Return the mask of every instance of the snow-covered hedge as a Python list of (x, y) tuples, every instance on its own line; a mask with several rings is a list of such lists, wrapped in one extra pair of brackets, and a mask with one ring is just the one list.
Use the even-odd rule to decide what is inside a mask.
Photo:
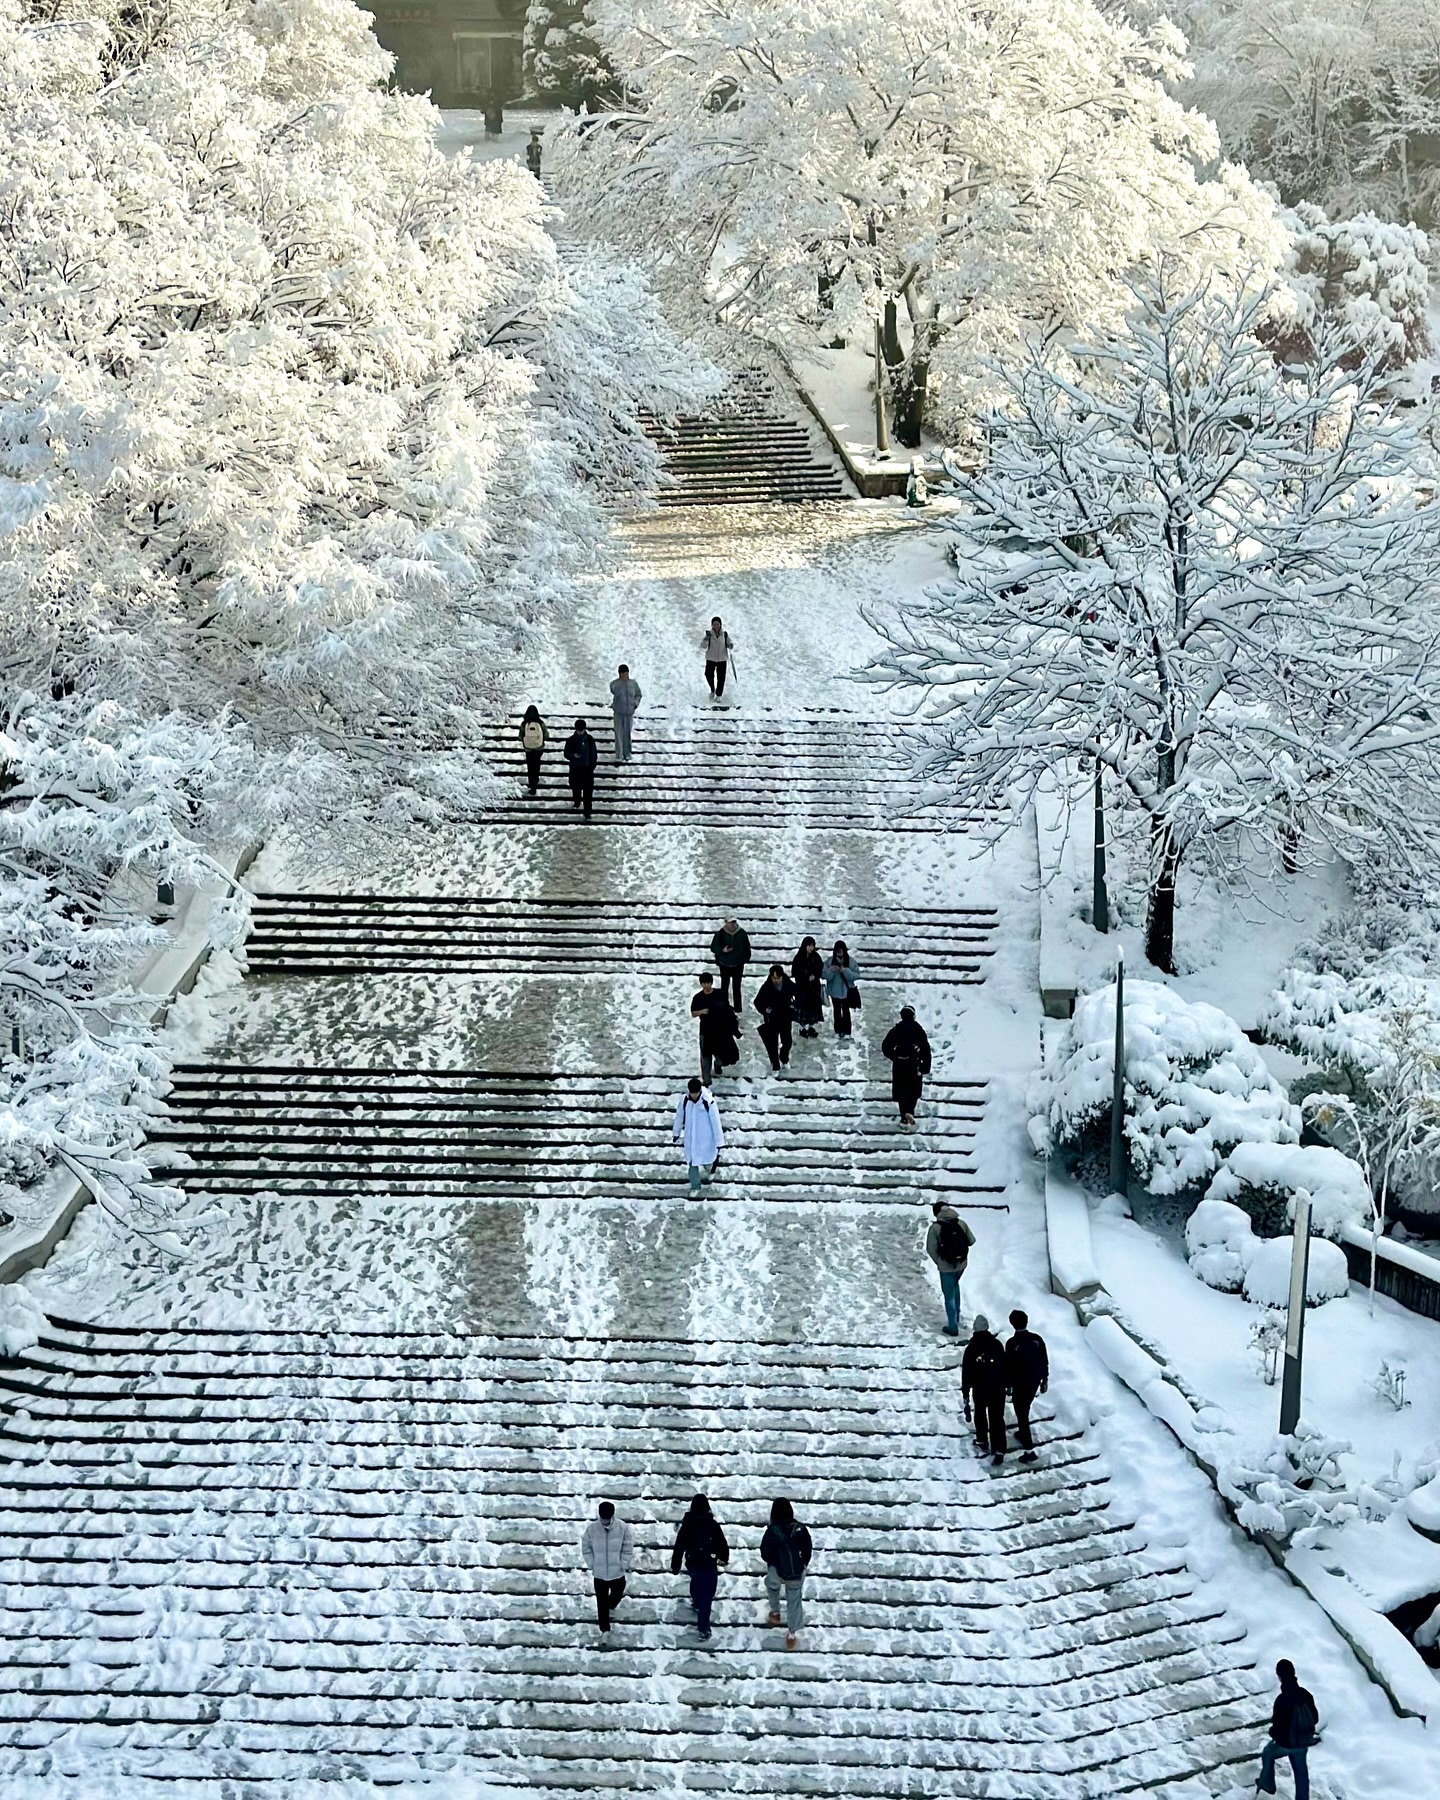
[(1249, 1264), (1258, 1245), (1249, 1216), (1239, 1207), (1222, 1200), (1206, 1198), (1199, 1203), (1187, 1222), (1185, 1234), (1188, 1260), (1193, 1271), (1208, 1285), (1224, 1292), (1241, 1291)]
[[(1255, 1242), (1245, 1270), (1243, 1291), (1246, 1299), (1259, 1306), (1285, 1308), (1288, 1302), (1293, 1240), (1289, 1235)], [(1314, 1306), (1345, 1295), (1349, 1286), (1348, 1262), (1341, 1247), (1323, 1238), (1312, 1238), (1309, 1249), (1306, 1286), (1306, 1304)]]
[(1371, 1194), (1363, 1171), (1351, 1158), (1328, 1146), (1246, 1143), (1233, 1149), (1211, 1182), (1206, 1195), (1207, 1202), (1232, 1202), (1245, 1211), (1262, 1237), (1277, 1236), (1293, 1223), (1297, 1196), (1303, 1192), (1310, 1198), (1312, 1230), (1326, 1238), (1337, 1239), (1344, 1225), (1367, 1223), (1371, 1214)]
[[(1291, 1145), (1298, 1141), (1300, 1119), (1257, 1051), (1227, 1014), (1208, 1003), (1188, 1001), (1173, 988), (1156, 982), (1130, 981), (1125, 990), (1126, 1132), (1131, 1171), (1155, 1194), (1177, 1194), (1208, 1182), (1234, 1147), (1243, 1143)], [(1030, 1132), (1038, 1149), (1098, 1149), (1106, 1139), (1113, 1084), (1115, 988), (1112, 984), (1082, 997), (1036, 1093)]]

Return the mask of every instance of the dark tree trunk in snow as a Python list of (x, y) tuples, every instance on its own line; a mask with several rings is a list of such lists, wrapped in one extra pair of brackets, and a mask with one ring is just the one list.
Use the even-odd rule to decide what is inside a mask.
[(1180, 856), (1169, 827), (1164, 821), (1156, 821), (1152, 843), (1152, 873), (1147, 912), (1146, 957), (1156, 967), (1174, 975), (1174, 949), (1176, 885)]

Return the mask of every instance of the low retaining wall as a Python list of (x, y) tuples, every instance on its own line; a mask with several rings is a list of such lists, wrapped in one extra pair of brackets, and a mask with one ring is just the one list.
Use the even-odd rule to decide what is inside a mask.
[(1342, 1229), (1341, 1240), (1352, 1280), (1368, 1288), (1371, 1276), (1372, 1243), (1375, 1250), (1375, 1290), (1417, 1314), (1440, 1321), (1440, 1260), (1383, 1237), (1376, 1240), (1370, 1231), (1353, 1225)]

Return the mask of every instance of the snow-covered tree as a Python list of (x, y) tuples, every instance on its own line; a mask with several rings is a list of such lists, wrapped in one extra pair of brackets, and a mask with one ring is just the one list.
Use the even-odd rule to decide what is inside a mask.
[(1388, 845), (1399, 859), (1428, 859), (1440, 813), (1434, 764), (1440, 728), (1440, 513), (1417, 476), (1422, 450), (1410, 424), (1387, 409), (1375, 361), (1354, 362), (1351, 340), (1322, 332), (1312, 361), (1283, 368), (1260, 340), (1276, 295), (1177, 290), (1163, 269), (1138, 286), (1130, 325), (1083, 348), (1048, 340), (1008, 376), (1006, 405), (989, 419), (989, 456), (979, 471), (951, 470), (972, 511), (955, 543), (956, 576), (888, 622), (893, 649), (874, 669), (876, 679), (917, 687), (933, 733), (932, 762), (967, 806), (1000, 803), (1011, 822), (1047, 771), (1096, 757), (1147, 833), (1150, 864), (1146, 954), (1157, 967), (1173, 969), (1176, 875), (1195, 845), (1211, 845), (1223, 874), (1242, 829), (1276, 841), (1288, 866), (1324, 846), (1357, 859)]
[(914, 443), (927, 399), (939, 423), (963, 419), (984, 355), (1008, 351), (1039, 320), (1089, 326), (1124, 312), (1126, 273), (1158, 246), (1182, 252), (1194, 268), (1274, 266), (1284, 246), (1272, 203), (1238, 168), (1216, 165), (1214, 129), (1165, 91), (1182, 70), (1180, 41), (1168, 25), (1143, 34), (1084, 0), (943, 0), (918, 9), (901, 0), (743, 0), (719, 9), (709, 0), (594, 0), (598, 33), (633, 105), (574, 122), (552, 146), (548, 170), (567, 200), (571, 225), (646, 258), (679, 307), (779, 344), (802, 347), (834, 338), (837, 309), (884, 328), (902, 442)]
[(610, 83), (611, 75), (597, 40), (590, 0), (531, 0), (526, 13), (524, 37), (524, 81), (527, 92), (576, 108), (594, 98)]
[(1429, 238), (1416, 226), (1388, 222), (1368, 213), (1332, 222), (1318, 206), (1302, 202), (1294, 211), (1295, 234), (1284, 272), (1294, 300), (1287, 317), (1271, 339), (1272, 347), (1287, 360), (1315, 354), (1317, 333), (1327, 326), (1338, 328), (1355, 343), (1355, 356), (1372, 355), (1382, 368), (1390, 371), (1421, 359), (1430, 349)]
[(1274, 181), (1287, 202), (1314, 201), (1336, 216), (1369, 210), (1401, 223), (1436, 224), (1440, 193), (1440, 159), (1434, 151), (1440, 132), (1440, 11), (1431, 0), (1180, 0), (1172, 14), (1190, 36), (1196, 77), (1180, 91), (1215, 119), (1227, 152), (1246, 162), (1257, 177)]
[(656, 470), (635, 414), (709, 389), (632, 272), (557, 253), (539, 188), (517, 164), (442, 157), (428, 101), (386, 91), (389, 61), (351, 0), (0, 0), (0, 371), (0, 1015), (24, 1027), (25, 1058), (6, 1061), (0, 1092), (0, 1179), (95, 1149), (109, 1182), (140, 1181), (117, 1152), (136, 1135), (125, 1106), (157, 1066), (146, 1023), (108, 991), (149, 938), (144, 881), (181, 878), (228, 836), (305, 815), (374, 825), (465, 809), (485, 788), (473, 727), (494, 705), (519, 633), (605, 545), (607, 502), (642, 494)]

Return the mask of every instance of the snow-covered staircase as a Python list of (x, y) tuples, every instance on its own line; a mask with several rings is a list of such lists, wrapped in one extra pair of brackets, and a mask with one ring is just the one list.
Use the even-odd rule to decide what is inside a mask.
[(892, 830), (929, 833), (986, 824), (986, 815), (934, 807), (915, 769), (915, 743), (902, 723), (819, 710), (793, 717), (729, 706), (671, 712), (661, 707), (642, 709), (633, 726), (633, 762), (618, 768), (613, 761), (613, 727), (608, 698), (547, 708), (551, 732), (538, 797), (528, 796), (518, 713), (483, 730), (476, 748), (487, 765), (511, 786), (506, 794), (481, 809), (478, 816), (489, 824), (579, 823), (581, 815), (573, 810), (561, 747), (576, 718), (584, 718), (600, 752), (594, 798), (595, 823), (668, 824), (750, 829), (782, 824), (834, 831)]
[(841, 468), (817, 428), (801, 422), (798, 412), (789, 411), (774, 384), (758, 371), (744, 372), (706, 412), (663, 421), (646, 415), (643, 427), (663, 453), (665, 484), (656, 495), (662, 505), (733, 505), (758, 502), (808, 502), (845, 499), (850, 491)]
[[(978, 1465), (957, 1425), (956, 1353), (882, 1341), (745, 1342), (89, 1328), (56, 1320), (36, 1350), (0, 1366), (0, 1525), (10, 1638), (0, 1663), (0, 1784), (27, 1794), (252, 1800), (417, 1782), (447, 1800), (472, 1776), (537, 1794), (703, 1792), (912, 1800), (1080, 1800), (1103, 1795), (1221, 1792), (1231, 1765), (1252, 1754), (1265, 1705), (1236, 1627), (1193, 1598), (1179, 1551), (1157, 1551), (1108, 1503), (1105, 1465), (1087, 1440), (1045, 1423), (1043, 1463), (996, 1474)], [(818, 1542), (800, 1651), (765, 1626), (756, 1547), (774, 1494), (794, 1495)], [(720, 1591), (712, 1650), (686, 1643), (682, 1583), (667, 1572), (675, 1520), (694, 1490), (709, 1494), (734, 1548)], [(580, 1522), (607, 1495), (637, 1529), (638, 1563), (607, 1649), (599, 1649), (576, 1545)]]
[[(282, 974), (435, 973), (498, 975), (562, 975), (691, 974), (709, 962), (709, 941), (719, 921), (716, 906), (686, 901), (545, 896), (537, 898), (275, 892), (256, 897), (246, 952), (250, 972)], [(754, 952), (747, 990), (775, 960), (788, 967), (804, 935), (814, 935), (827, 951), (837, 937), (864, 948), (866, 978), (907, 985), (979, 985), (995, 948), (998, 913), (993, 907), (872, 906), (821, 920), (796, 906), (735, 899), (726, 903), (745, 924)]]
[[(553, 1198), (579, 1200), (675, 1199), (684, 1189), (671, 1140), (671, 1116), (689, 1070), (667, 1075), (493, 1071), (178, 1065), (167, 1123), (151, 1130), (150, 1141), (187, 1160), (166, 1175), (183, 1188), (226, 1196), (275, 1194), (333, 1199), (381, 1194), (447, 1201)], [(915, 1207), (939, 1192), (998, 1197), (1004, 1188), (981, 1177), (973, 1149), (985, 1101), (985, 1081), (939, 1078), (928, 1083), (922, 1130), (909, 1138), (895, 1131), (887, 1090), (861, 1077), (810, 1077), (796, 1073), (780, 1079), (722, 1076), (727, 1142), (721, 1165), (706, 1193), (708, 1201), (811, 1202)]]

